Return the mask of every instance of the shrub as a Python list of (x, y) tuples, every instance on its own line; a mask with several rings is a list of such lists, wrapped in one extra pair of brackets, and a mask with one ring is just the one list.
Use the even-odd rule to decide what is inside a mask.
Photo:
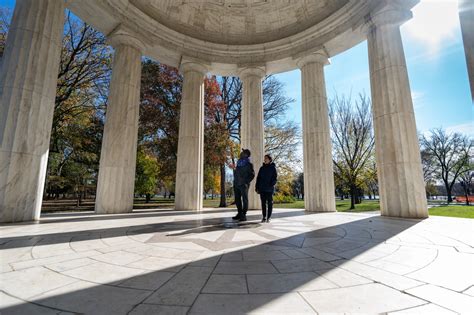
[(294, 197), (290, 195), (285, 195), (280, 193), (276, 193), (274, 196), (273, 201), (274, 199), (274, 203), (278, 204), (285, 203), (292, 203), (296, 201)]

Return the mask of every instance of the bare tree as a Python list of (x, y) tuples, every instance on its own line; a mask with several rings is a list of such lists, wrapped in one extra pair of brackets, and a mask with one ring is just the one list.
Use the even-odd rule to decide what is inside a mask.
[(336, 96), (330, 103), (329, 109), (330, 123), (332, 132), (333, 152), (333, 161), (335, 168), (335, 176), (350, 189), (351, 200), (351, 209), (355, 209), (355, 204), (360, 202), (358, 197), (361, 184), (363, 177), (374, 158), (374, 138), (370, 108), (370, 101), (365, 95), (360, 94), (359, 99), (353, 102), (351, 98), (342, 97)]
[(466, 200), (466, 205), (470, 205), (469, 197), (472, 190), (471, 189), (474, 183), (474, 166), (471, 162), (466, 169), (459, 177), (458, 181), (464, 192), (464, 193)]
[(423, 170), (423, 175), (425, 183), (432, 181), (435, 175), (435, 161), (433, 155), (427, 150), (423, 149), (420, 151)]
[(270, 153), (272, 156), (275, 163), (297, 162), (298, 158), (296, 155), (297, 148), (301, 142), (301, 134), (299, 126), (298, 127), (294, 121), (288, 121), (278, 125), (268, 125), (265, 129), (265, 152)]
[(458, 133), (449, 134), (444, 130), (440, 128), (431, 130), (431, 134), (428, 136), (422, 135), (420, 141), (424, 151), (432, 157), (435, 170), (436, 177), (442, 181), (447, 191), (448, 203), (452, 202), (452, 189), (458, 178), (465, 170), (472, 156), (473, 146), (473, 140)]
[[(224, 76), (219, 80), (222, 93), (222, 97), (227, 107), (225, 116), (220, 117), (216, 117), (217, 122), (225, 121), (231, 138), (237, 141), (240, 141), (240, 128), (242, 93), (242, 81), (237, 77), (228, 77)], [(267, 76), (263, 81), (262, 86), (264, 114), (264, 122), (265, 126), (278, 124), (283, 116), (284, 116), (290, 104), (294, 102), (294, 99), (289, 98), (282, 93), (284, 84), (278, 80), (273, 76)]]

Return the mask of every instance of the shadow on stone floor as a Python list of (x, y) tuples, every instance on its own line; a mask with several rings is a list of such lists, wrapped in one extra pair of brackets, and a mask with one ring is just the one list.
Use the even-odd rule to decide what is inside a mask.
[[(180, 211), (172, 209), (134, 209), (132, 213), (126, 213), (117, 215), (105, 214), (97, 214), (93, 211), (72, 212), (66, 213), (46, 213), (41, 215), (41, 220), (39, 224), (66, 222), (94, 221), (109, 220), (145, 217), (162, 217), (178, 215), (190, 215), (203, 214), (224, 213), (235, 210), (231, 208), (217, 209), (207, 209), (199, 212), (193, 211), (188, 211), (184, 210)], [(59, 217), (62, 219), (55, 219)], [(0, 224), (1, 226), (7, 224)], [(26, 224), (32, 224), (31, 223), (24, 223)]]
[[(131, 226), (121, 227), (67, 232), (20, 236), (16, 237), (4, 237), (0, 238), (0, 249), (17, 248), (21, 247), (32, 246), (40, 241), (42, 245), (50, 245), (64, 242), (64, 239), (70, 237), (85, 237), (89, 240), (101, 238), (101, 234), (107, 233), (107, 238), (123, 236), (131, 228)], [(154, 232), (167, 232), (177, 230), (188, 230), (208, 226), (214, 226), (226, 222), (232, 222), (231, 216), (235, 215), (236, 211), (231, 209), (226, 211), (214, 211), (209, 213), (228, 213), (230, 217), (224, 218), (200, 219), (166, 222), (150, 224), (134, 225), (132, 229), (140, 231), (135, 233), (140, 234)], [(279, 212), (274, 215), (275, 218), (283, 218), (304, 215), (304, 210), (299, 211)], [(148, 214), (144, 216), (139, 213), (134, 216), (132, 214), (123, 216), (113, 216), (117, 220), (131, 218), (154, 217), (160, 217), (156, 214)], [(262, 214), (249, 214), (247, 217), (249, 221), (256, 220), (260, 220)], [(65, 221), (61, 220), (52, 220), (48, 223), (71, 222), (77, 222), (77, 219), (69, 219)], [(181, 216), (181, 212), (175, 210), (173, 216)], [(17, 227), (17, 224), (4, 224), (0, 226), (8, 226)], [(20, 224), (26, 227), (37, 222)], [(99, 218), (93, 216), (91, 221), (99, 220)], [(203, 214), (194, 212), (193, 215), (198, 215)], [(80, 218), (80, 221), (90, 221), (88, 220), (81, 220), (87, 218)], [(106, 220), (111, 218), (105, 217)]]
[[(266, 312), (315, 312), (296, 290), (308, 285), (314, 289), (331, 288), (331, 284), (324, 276), (358, 255), (365, 252), (417, 224), (421, 220), (402, 220), (380, 217), (370, 217), (359, 220), (326, 227), (316, 228), (290, 237), (278, 238), (274, 240), (246, 248), (143, 274), (107, 284), (98, 284), (64, 293), (47, 292), (45, 297), (2, 309), (1, 314), (29, 314), (33, 311), (48, 314), (61, 312), (101, 314), (144, 314), (157, 313), (184, 314), (188, 313), (213, 314), (234, 314), (247, 313), (265, 308)], [(129, 233), (159, 233), (168, 231), (189, 229), (186, 234), (200, 233), (199, 226), (209, 226), (225, 222), (224, 218), (145, 225), (138, 231), (135, 226)], [(124, 236), (129, 228), (118, 228), (111, 230), (94, 231), (95, 237), (113, 237), (120, 234)], [(223, 278), (229, 287), (235, 287), (238, 282), (245, 282), (240, 292), (237, 288), (233, 294), (219, 289), (218, 280)], [(284, 260), (275, 256), (281, 250), (295, 255)], [(385, 286), (375, 283), (374, 291), (384, 295)], [(407, 296), (402, 299), (409, 306), (415, 298)], [(311, 241), (313, 245), (301, 252), (306, 241)], [(166, 281), (159, 280), (164, 274), (171, 275)], [(274, 218), (292, 216), (279, 213)], [(77, 232), (59, 233), (74, 236)], [(300, 216), (305, 216), (305, 212), (296, 212)], [(245, 256), (256, 258), (246, 260)]]

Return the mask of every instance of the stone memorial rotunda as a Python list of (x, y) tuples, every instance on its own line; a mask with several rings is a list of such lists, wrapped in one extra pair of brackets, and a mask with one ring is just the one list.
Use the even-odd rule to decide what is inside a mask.
[[(386, 216), (423, 218), (428, 215), (413, 106), (400, 30), (400, 25), (412, 17), (411, 10), (419, 0), (138, 0), (17, 0), (0, 72), (0, 198), (1, 222), (39, 220), (46, 171), (65, 8), (104, 34), (115, 51), (100, 162), (95, 208), (97, 213), (122, 213), (132, 211), (139, 108), (141, 57), (146, 56), (168, 65), (179, 68), (184, 77), (181, 109), (176, 180), (176, 210), (201, 210), (203, 187), (203, 148), (204, 78), (206, 74), (237, 76), (243, 81), (241, 147), (251, 149), (254, 163), (258, 165), (264, 154), (264, 139), (262, 93), (262, 79), (267, 75), (299, 68), (301, 72), (302, 94), (305, 207), (307, 211), (322, 212), (335, 211), (333, 172), (324, 67), (329, 64), (329, 58), (367, 39), (368, 45), (373, 118), (376, 140), (376, 158), (380, 189), (381, 213)], [(250, 195), (250, 208), (258, 208), (256, 194)], [(472, 34), (464, 35), (465, 40), (472, 40)]]

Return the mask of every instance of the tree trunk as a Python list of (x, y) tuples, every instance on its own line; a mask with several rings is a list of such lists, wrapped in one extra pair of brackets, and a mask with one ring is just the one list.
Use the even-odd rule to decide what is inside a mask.
[(80, 192), (76, 192), (76, 207), (79, 207), (81, 202), (81, 194)]
[(451, 188), (452, 188), (449, 184), (447, 180), (443, 178), (443, 183), (444, 183), (447, 195), (447, 200), (448, 204), (452, 202), (452, 193)]
[(356, 197), (356, 190), (355, 186), (350, 185), (352, 186), (350, 186), (351, 203), (350, 209), (352, 210), (355, 209)]
[(146, 203), (148, 204), (150, 202), (151, 198), (151, 194), (146, 194)]
[(220, 200), (219, 207), (227, 207), (226, 198), (226, 194), (225, 179), (226, 181), (225, 172), (225, 164), (221, 164), (220, 167)]

